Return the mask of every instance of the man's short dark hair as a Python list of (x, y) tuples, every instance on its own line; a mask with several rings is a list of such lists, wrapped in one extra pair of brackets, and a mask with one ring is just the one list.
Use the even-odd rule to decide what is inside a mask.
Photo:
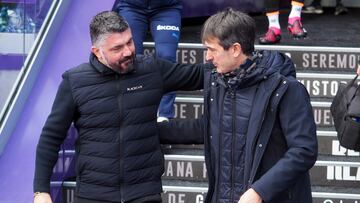
[(202, 39), (202, 42), (213, 37), (218, 38), (222, 47), (227, 51), (233, 43), (238, 43), (242, 46), (242, 51), (247, 55), (251, 55), (254, 50), (255, 36), (255, 22), (253, 18), (246, 14), (239, 11), (236, 11), (230, 8), (225, 10), (217, 13), (208, 18), (204, 24), (201, 35)]
[(100, 13), (99, 13), (95, 16), (93, 18), (90, 24), (90, 33), (91, 41), (93, 45), (101, 41), (102, 36), (113, 33), (117, 33), (122, 32), (129, 28), (129, 26), (125, 19), (117, 13), (112, 11), (104, 11)]

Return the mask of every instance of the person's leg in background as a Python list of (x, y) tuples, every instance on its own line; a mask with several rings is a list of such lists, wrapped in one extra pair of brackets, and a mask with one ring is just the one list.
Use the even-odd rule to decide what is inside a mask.
[[(266, 14), (268, 18), (269, 24), (268, 30), (266, 34), (259, 39), (259, 44), (275, 44), (280, 42), (281, 38), (281, 28), (279, 22), (279, 0), (265, 0)], [(301, 12), (303, 5), (303, 0), (297, 0), (295, 1), (291, 1), (291, 5), (292, 5), (290, 14), (288, 20), (288, 24), (287, 28), (291, 35), (295, 38), (303, 38), (307, 36), (307, 32), (303, 27), (301, 21)]]
[(279, 22), (279, 5), (280, 1), (278, 0), (265, 0), (264, 3), (266, 15), (267, 16), (269, 25), (268, 26), (268, 30), (264, 36), (260, 37), (259, 42), (261, 44), (275, 44), (280, 42), (281, 38), (281, 28)]
[(121, 5), (123, 6), (119, 6), (118, 11), (119, 9), (119, 14), (124, 17), (124, 18), (128, 23), (130, 27), (132, 33), (135, 46), (136, 54), (143, 54), (143, 43), (145, 39), (148, 28), (148, 21), (146, 13), (142, 8), (137, 8), (133, 6), (127, 6)]
[[(150, 23), (150, 27), (153, 38), (155, 42), (155, 46), (156, 54), (158, 57), (166, 59), (173, 62), (176, 62), (176, 54), (180, 37), (181, 21), (181, 10), (176, 8), (167, 8), (165, 9), (159, 9), (155, 11), (151, 16)], [(176, 92), (171, 92), (164, 95), (160, 103), (159, 110), (158, 118), (158, 122), (166, 121), (170, 118), (174, 118), (174, 103), (176, 95)]]
[(346, 14), (348, 13), (348, 9), (347, 8), (343, 6), (342, 1), (343, 0), (336, 0), (336, 5), (334, 14), (337, 15), (341, 15)]
[(302, 12), (302, 13), (306, 13), (321, 14), (324, 12), (322, 7), (321, 4), (321, 0), (314, 0), (308, 5), (303, 7)]
[(307, 36), (307, 32), (306, 31), (303, 27), (301, 18), (301, 14), (302, 8), (304, 5), (303, 0), (298, 0), (294, 1), (290, 1), (292, 6), (290, 14), (288, 18), (288, 26), (287, 28), (291, 35), (295, 38), (304, 38)]

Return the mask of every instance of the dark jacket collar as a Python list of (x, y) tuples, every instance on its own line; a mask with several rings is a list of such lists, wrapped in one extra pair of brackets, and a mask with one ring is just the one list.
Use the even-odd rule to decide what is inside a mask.
[(110, 68), (100, 62), (97, 58), (93, 53), (91, 53), (89, 58), (89, 62), (95, 70), (96, 70), (100, 73), (107, 75), (108, 74), (115, 74), (116, 72)]
[[(296, 77), (295, 67), (291, 59), (285, 55), (276, 51), (261, 51), (253, 53), (259, 55), (259, 56), (254, 59), (248, 59), (235, 71), (226, 75), (219, 74), (215, 72), (218, 78), (222, 79), (220, 80), (216, 79), (219, 83), (226, 87), (230, 81), (234, 87), (242, 86), (242, 88), (254, 85), (265, 79), (269, 77), (275, 73), (279, 73), (287, 77)], [(239, 77), (244, 71), (248, 72), (242, 76), (244, 77)], [(256, 65), (256, 67), (251, 69), (249, 68), (253, 65)]]

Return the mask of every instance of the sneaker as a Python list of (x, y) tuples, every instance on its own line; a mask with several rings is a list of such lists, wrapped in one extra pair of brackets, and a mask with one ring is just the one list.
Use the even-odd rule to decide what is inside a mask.
[(280, 42), (281, 38), (281, 32), (280, 34), (276, 34), (274, 30), (270, 28), (269, 28), (266, 34), (263, 36), (259, 38), (259, 43), (262, 44), (275, 44)]
[(295, 38), (305, 38), (307, 35), (307, 31), (303, 27), (301, 22), (300, 19), (298, 19), (294, 21), (293, 24), (288, 23), (288, 27), (287, 28), (291, 35)]
[(320, 6), (315, 6), (309, 5), (311, 6), (304, 6), (302, 9), (302, 13), (318, 14), (322, 14), (324, 12), (321, 6), (319, 5)]
[(335, 13), (333, 14), (338, 15), (343, 15), (348, 13), (348, 9), (341, 4), (337, 5), (335, 9)]
[(169, 119), (165, 117), (158, 117), (157, 120), (157, 122), (169, 122)]

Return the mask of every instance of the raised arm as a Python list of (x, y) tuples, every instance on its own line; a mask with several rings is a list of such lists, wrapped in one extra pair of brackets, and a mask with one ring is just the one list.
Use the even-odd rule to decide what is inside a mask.
[(157, 65), (160, 69), (164, 84), (165, 92), (182, 90), (187, 91), (198, 90), (203, 89), (204, 75), (204, 69), (210, 68), (211, 64), (185, 64), (173, 63), (167, 60), (157, 59), (156, 61)]
[(162, 122), (158, 123), (158, 126), (160, 134), (160, 140), (161, 144), (203, 144), (204, 142), (204, 123), (202, 118), (200, 119), (173, 119), (169, 121), (171, 122)]

